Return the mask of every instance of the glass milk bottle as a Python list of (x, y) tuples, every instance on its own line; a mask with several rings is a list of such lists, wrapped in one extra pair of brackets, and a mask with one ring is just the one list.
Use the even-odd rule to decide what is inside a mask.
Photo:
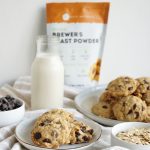
[(59, 39), (57, 38), (46, 36), (40, 36), (37, 41), (37, 52), (36, 57), (32, 65), (31, 72), (32, 79), (31, 92), (31, 108), (34, 109), (54, 108), (59, 108), (63, 107), (64, 86), (64, 70), (62, 62), (59, 56), (58, 51)]

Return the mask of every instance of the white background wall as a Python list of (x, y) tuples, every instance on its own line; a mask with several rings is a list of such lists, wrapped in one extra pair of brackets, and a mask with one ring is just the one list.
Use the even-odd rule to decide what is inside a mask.
[[(109, 18), (109, 24), (108, 26), (106, 42), (101, 73), (101, 82), (105, 83), (116, 77), (120, 75), (130, 75), (134, 77), (143, 76), (150, 76), (150, 0), (112, 0)], [(32, 62), (35, 55), (36, 45), (35, 40), (37, 35), (46, 33), (45, 24), (45, 11), (44, 9), (46, 0), (0, 0), (0, 86), (6, 82), (10, 82), (16, 79), (21, 75), (28, 75), (30, 72), (30, 67)]]

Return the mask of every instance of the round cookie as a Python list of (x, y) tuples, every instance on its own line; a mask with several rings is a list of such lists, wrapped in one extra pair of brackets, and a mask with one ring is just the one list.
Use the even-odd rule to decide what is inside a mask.
[(141, 94), (146, 93), (149, 89), (150, 91), (150, 78), (146, 77), (143, 77), (135, 79), (137, 80), (139, 84), (135, 92), (135, 94), (138, 93), (136, 94)]
[(144, 101), (143, 101), (139, 98), (135, 96), (131, 95), (128, 96), (123, 98), (117, 103), (113, 106), (113, 108), (114, 116), (118, 119), (116, 120), (131, 121), (144, 121), (146, 117), (147, 111), (147, 107)]
[(47, 124), (48, 123), (40, 125), (39, 126), (35, 125), (34, 129), (32, 130), (31, 137), (33, 142), (37, 145), (41, 147), (52, 148), (57, 148), (61, 145), (64, 144), (68, 144), (70, 142), (69, 140), (71, 129), (69, 123), (64, 119), (60, 117), (59, 119), (57, 118), (55, 119), (59, 122), (56, 123), (55, 121), (51, 121), (51, 123)]
[(58, 145), (66, 144), (70, 143), (70, 138), (69, 140), (71, 129), (71, 125), (70, 125), (74, 120), (71, 114), (60, 109), (54, 109), (54, 110), (44, 113), (43, 115), (38, 118), (34, 125), (34, 127), (31, 134), (32, 140), (35, 144), (42, 147), (53, 148), (57, 148), (60, 146)]
[(106, 118), (112, 118), (113, 120), (114, 117), (112, 109), (112, 106), (109, 102), (105, 101), (100, 101), (92, 107), (92, 111), (95, 115), (100, 116)]
[(136, 89), (138, 85), (138, 82), (135, 80), (129, 77), (125, 76), (123, 77), (119, 77), (116, 79), (112, 81), (108, 84), (107, 90), (115, 97), (120, 97), (127, 96), (135, 92)]
[(99, 103), (101, 101), (105, 101), (111, 103), (113, 106), (119, 99), (120, 101), (121, 97), (114, 97), (110, 92), (106, 91), (104, 92), (103, 92), (99, 98)]
[(70, 144), (75, 144), (86, 143), (90, 141), (92, 139), (94, 131), (92, 128), (87, 125), (86, 126), (83, 122), (77, 121), (76, 120), (70, 125), (72, 125), (72, 129), (70, 135)]

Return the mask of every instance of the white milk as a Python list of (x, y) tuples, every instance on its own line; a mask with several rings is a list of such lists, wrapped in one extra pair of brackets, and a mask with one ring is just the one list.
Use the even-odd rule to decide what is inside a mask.
[(63, 107), (64, 85), (64, 70), (63, 65), (59, 56), (56, 54), (52, 52), (53, 53), (49, 53), (43, 52), (45, 53), (39, 53), (36, 57), (32, 65), (31, 74), (32, 78), (31, 95), (31, 103), (32, 109), (36, 109), (53, 108), (58, 108)]

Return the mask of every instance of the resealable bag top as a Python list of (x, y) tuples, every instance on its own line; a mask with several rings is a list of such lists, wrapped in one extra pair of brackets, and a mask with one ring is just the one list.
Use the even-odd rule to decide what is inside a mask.
[(47, 20), (47, 34), (51, 36), (58, 37), (60, 38), (60, 55), (63, 61), (65, 69), (65, 84), (71, 86), (84, 88), (91, 86), (96, 84), (94, 83), (99, 83), (100, 75), (101, 62), (104, 46), (105, 37), (106, 33), (106, 28), (108, 19), (109, 7), (110, 6), (109, 2), (104, 1), (100, 0), (85, 0), (80, 1), (80, 0), (75, 1), (69, 0), (71, 1), (59, 0), (48, 0), (46, 8)]

